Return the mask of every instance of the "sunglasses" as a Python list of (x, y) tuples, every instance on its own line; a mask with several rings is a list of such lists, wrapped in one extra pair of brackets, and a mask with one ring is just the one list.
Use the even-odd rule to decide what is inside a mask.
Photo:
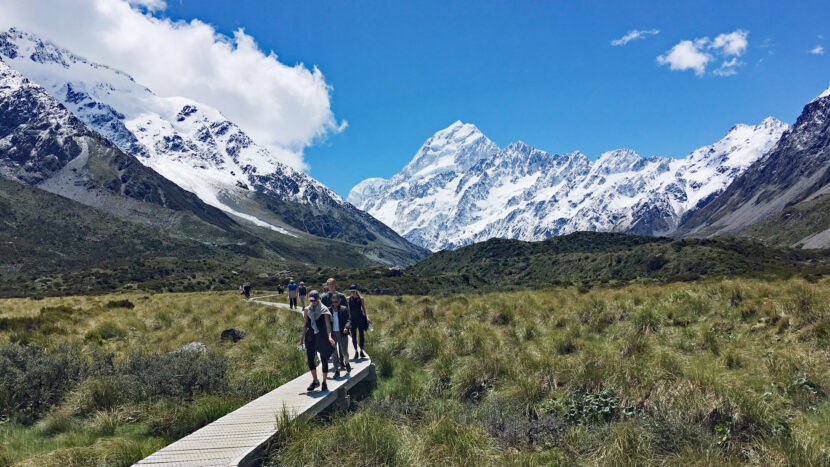
[(315, 298), (310, 298), (309, 301), (312, 302), (316, 302), (319, 300)]

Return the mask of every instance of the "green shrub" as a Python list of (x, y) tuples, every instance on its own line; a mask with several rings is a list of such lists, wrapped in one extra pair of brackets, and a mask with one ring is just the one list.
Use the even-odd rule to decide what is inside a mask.
[(127, 299), (123, 299), (119, 300), (111, 300), (107, 302), (106, 307), (111, 309), (118, 308), (132, 309), (136, 306), (129, 300)]
[(516, 449), (539, 446), (545, 448), (553, 447), (564, 435), (566, 425), (555, 410), (549, 407), (545, 410), (536, 411), (528, 408), (524, 401), (513, 400), (502, 397), (493, 397), (483, 404), (479, 412), (485, 426), (490, 435), (498, 441), (503, 447)]
[(176, 352), (159, 355), (131, 354), (125, 366), (119, 370), (133, 396), (140, 399), (162, 396), (181, 398), (188, 398), (200, 393), (214, 393), (227, 389), (227, 358), (215, 353)]
[(61, 344), (57, 354), (49, 353), (42, 349), (32, 346), (19, 346), (14, 343), (0, 348), (0, 385), (2, 385), (2, 395), (0, 399), (5, 405), (0, 408), (5, 414), (17, 413), (27, 416), (36, 416), (61, 400), (66, 392), (81, 380), (86, 363), (77, 348)]

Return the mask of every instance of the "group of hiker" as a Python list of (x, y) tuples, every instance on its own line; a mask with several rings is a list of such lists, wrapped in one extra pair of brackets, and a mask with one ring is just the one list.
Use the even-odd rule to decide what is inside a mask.
[[(307, 391), (312, 391), (318, 387), (323, 391), (328, 391), (326, 383), (330, 359), (334, 368), (334, 378), (339, 378), (341, 371), (349, 373), (352, 369), (349, 361), (357, 361), (367, 357), (364, 351), (365, 333), (372, 326), (366, 310), (365, 302), (354, 284), (349, 287), (349, 297), (337, 291), (335, 278), (329, 278), (322, 286), (322, 293), (317, 290), (308, 291), (303, 280), (297, 285), (292, 278), (287, 285), (289, 308), (297, 309), (299, 299), (304, 321), (299, 349), (305, 349), (308, 364), (313, 380)], [(248, 281), (239, 287), (249, 301), (252, 287)], [(318, 356), (322, 366), (322, 383), (318, 377), (316, 361)], [(354, 357), (350, 359), (348, 341), (350, 337), (355, 351)], [(279, 284), (277, 293), (282, 294), (285, 289)]]
[[(348, 298), (336, 289), (336, 280), (330, 277), (324, 285), (323, 294), (314, 289), (308, 293), (309, 307), (303, 307), (304, 323), (299, 346), (300, 350), (305, 347), (308, 365), (313, 379), (307, 390), (312, 391), (319, 386), (321, 391), (328, 391), (326, 382), (329, 369), (328, 363), (331, 358), (334, 368), (334, 378), (339, 378), (341, 369), (347, 373), (351, 371), (350, 361), (357, 361), (366, 357), (364, 350), (364, 334), (371, 324), (363, 299), (360, 295), (356, 285), (350, 285)], [(316, 368), (316, 360), (318, 356), (322, 367), (322, 384), (319, 380)], [(350, 335), (355, 351), (354, 357), (350, 360), (348, 341)]]

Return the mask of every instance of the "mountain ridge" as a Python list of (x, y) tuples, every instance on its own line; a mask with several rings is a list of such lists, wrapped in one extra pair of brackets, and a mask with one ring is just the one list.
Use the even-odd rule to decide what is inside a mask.
[(689, 218), (678, 230), (678, 235), (707, 237), (717, 235), (746, 235), (784, 246), (805, 246), (814, 248), (830, 246), (830, 226), (827, 219), (826, 198), (830, 191), (830, 88), (805, 105), (793, 126), (786, 131), (778, 142), (766, 155), (755, 162), (728, 187), (721, 196)]
[[(456, 122), (429, 138), (402, 170), (388, 179), (372, 178), (358, 183), (350, 192), (348, 200), (384, 222), (411, 241), (432, 250), (451, 249), (495, 237), (534, 241), (581, 230), (624, 232), (648, 235), (668, 235), (693, 212), (704, 206), (727, 187), (734, 178), (765, 153), (780, 137), (787, 125), (769, 116), (757, 125), (735, 124), (720, 141), (697, 149), (684, 158), (642, 157), (630, 148), (605, 152), (594, 162), (578, 151), (568, 154), (551, 154), (518, 141), (500, 149), (473, 125)], [(464, 164), (451, 164), (458, 159)]]
[[(159, 97), (125, 73), (87, 60), (37, 36), (13, 28), (0, 34), (0, 57), (32, 81), (41, 85), (86, 124), (142, 163), (198, 197), (207, 204), (221, 210), (240, 222), (249, 223), (290, 236), (302, 233), (349, 242), (363, 247), (374, 260), (388, 264), (408, 265), (425, 256), (427, 251), (410, 243), (369, 215), (360, 211), (314, 179), (281, 163), (267, 150), (259, 146), (240, 128), (212, 107), (183, 97)], [(264, 196), (251, 196), (252, 191)]]

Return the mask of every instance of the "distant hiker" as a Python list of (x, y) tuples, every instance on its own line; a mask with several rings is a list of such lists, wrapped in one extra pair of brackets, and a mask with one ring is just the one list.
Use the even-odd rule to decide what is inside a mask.
[(293, 279), (290, 279), (288, 286), (287, 284), (289, 302), (289, 306), (291, 309), (295, 309), (297, 305), (297, 296), (298, 292), (297, 291), (298, 287), (296, 283), (294, 283)]
[(300, 345), (304, 344), (307, 355), (307, 363), (313, 379), (307, 390), (312, 391), (320, 384), (317, 374), (315, 358), (318, 353), (322, 366), (322, 382), (321, 391), (328, 391), (326, 382), (328, 369), (328, 361), (332, 353), (335, 342), (332, 337), (331, 330), (331, 313), (327, 307), (320, 303), (320, 295), (318, 291), (312, 290), (309, 295), (309, 308), (303, 311), (304, 321), (301, 338)]
[(349, 363), (348, 347), (349, 331), (351, 327), (349, 310), (341, 300), (340, 295), (335, 294), (331, 296), (332, 302), (332, 306), (330, 310), (332, 314), (332, 335), (335, 342), (335, 348), (333, 354), (333, 358), (335, 370), (334, 378), (340, 378), (340, 369), (345, 367), (347, 373), (351, 371), (351, 367)]
[(306, 303), (307, 289), (303, 281), (301, 281), (298, 288), (298, 294), (300, 301), (301, 305), (301, 309), (305, 309), (306, 307)]
[(251, 282), (245, 282), (242, 287), (246, 300), (249, 300), (252, 287), (250, 283)]
[[(350, 312), (351, 324), (351, 333), (353, 345), (355, 349), (355, 361), (359, 358), (366, 358), (364, 351), (364, 332), (370, 327), (371, 322), (366, 311), (365, 301), (359, 294), (356, 283), (349, 286), (350, 295), (348, 302), (348, 307)], [(358, 333), (359, 335), (359, 352), (358, 349)]]
[(277, 286), (277, 291), (279, 295), (282, 295), (284, 290), (281, 284)]

